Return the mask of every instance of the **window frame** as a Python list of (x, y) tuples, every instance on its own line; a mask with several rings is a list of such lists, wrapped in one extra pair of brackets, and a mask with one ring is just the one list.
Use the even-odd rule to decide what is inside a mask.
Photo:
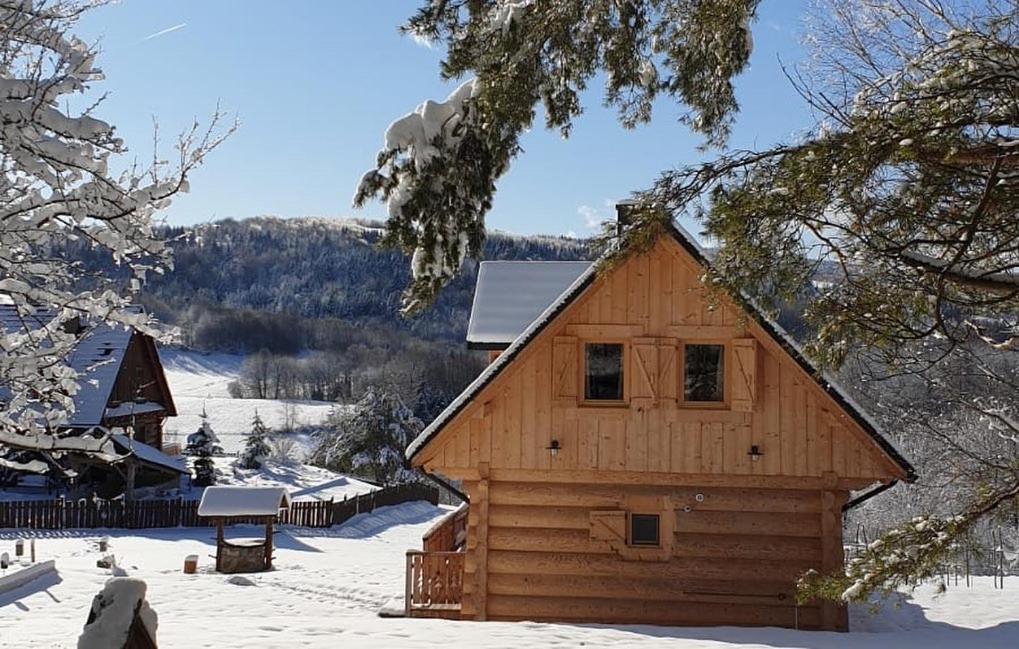
[[(730, 408), (731, 358), (731, 346), (730, 341), (723, 339), (698, 339), (694, 340), (679, 340), (677, 372), (679, 373), (677, 385), (677, 403), (684, 407), (692, 408), (726, 410)], [(686, 399), (686, 387), (687, 347), (693, 345), (709, 345), (722, 347), (722, 368), (723, 374), (722, 399), (718, 401), (692, 401)]]
[[(608, 338), (604, 339), (579, 339), (579, 346), (578, 355), (582, 361), (577, 363), (579, 369), (578, 390), (578, 401), (580, 405), (601, 408), (625, 407), (629, 405), (630, 388), (629, 384), (630, 346), (628, 340), (617, 338)], [(617, 345), (621, 346), (622, 399), (588, 399), (587, 394), (588, 359), (587, 350), (587, 345)]]
[[(632, 548), (641, 549), (658, 549), (662, 548), (662, 517), (661, 512), (627, 511), (627, 546)], [(633, 536), (633, 525), (634, 517), (653, 517), (656, 521), (656, 541), (653, 543), (635, 542)]]

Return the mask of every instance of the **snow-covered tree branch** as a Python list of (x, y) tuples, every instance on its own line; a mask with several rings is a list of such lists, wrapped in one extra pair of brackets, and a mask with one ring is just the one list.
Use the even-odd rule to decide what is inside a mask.
[[(188, 191), (188, 176), (233, 129), (217, 111), (206, 129), (195, 124), (177, 139), (173, 161), (154, 158), (148, 166), (123, 163), (128, 150), (111, 125), (96, 117), (102, 99), (90, 95), (103, 76), (96, 63), (97, 49), (72, 35), (77, 18), (105, 2), (82, 0), (0, 0), (0, 205), (0, 299), (16, 308), (17, 317), (0, 328), (0, 445), (29, 449), (101, 451), (104, 439), (61, 440), (56, 430), (72, 408), (77, 376), (65, 361), (76, 339), (67, 324), (81, 316), (158, 333), (151, 318), (128, 308), (131, 293), (139, 289), (149, 273), (161, 273), (171, 266), (169, 247), (153, 234), (153, 220), (176, 193)], [(52, 244), (70, 238), (84, 240), (130, 271), (132, 279), (128, 296), (116, 292), (112, 279), (92, 278), (84, 289), (77, 264), (51, 252)], [(78, 111), (68, 107), (88, 102), (92, 104)]]
[(519, 137), (532, 127), (538, 105), (544, 110), (546, 126), (568, 137), (574, 120), (582, 111), (581, 94), (599, 73), (605, 73), (605, 102), (618, 110), (620, 123), (628, 128), (650, 120), (654, 100), (661, 95), (672, 97), (689, 109), (679, 118), (713, 145), (725, 142), (737, 107), (732, 80), (747, 65), (752, 47), (750, 27), (759, 0), (631, 0), (626, 2), (579, 0), (429, 0), (403, 29), (416, 38), (444, 43), (447, 50), (441, 73), (445, 79), (468, 79), (443, 102), (428, 101), (390, 126), (374, 167), (362, 177), (353, 200), (358, 207), (373, 197), (388, 201), (387, 242), (412, 256), (412, 283), (404, 297), (404, 311), (410, 314), (430, 304), (440, 289), (456, 275), (465, 257), (479, 255), (485, 234), (484, 218), (491, 206), (498, 181), (520, 150)]

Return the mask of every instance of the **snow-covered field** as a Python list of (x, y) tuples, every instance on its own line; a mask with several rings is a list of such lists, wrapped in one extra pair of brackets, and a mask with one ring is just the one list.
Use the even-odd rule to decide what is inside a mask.
[[(335, 404), (325, 402), (246, 399), (234, 399), (229, 396), (228, 385), (238, 378), (244, 356), (221, 353), (208, 353), (162, 348), (159, 353), (179, 415), (168, 419), (163, 430), (166, 443), (183, 443), (187, 435), (196, 431), (200, 425), (203, 409), (207, 413), (211, 426), (221, 441), (225, 451), (229, 453), (239, 452), (243, 446), (244, 436), (250, 429), (256, 410), (268, 427), (277, 431), (285, 428), (288, 421), (295, 428), (317, 425), (326, 419)], [(296, 434), (299, 453), (308, 451), (306, 437)]]
[[(109, 531), (111, 548), (128, 574), (148, 581), (148, 600), (159, 617), (158, 641), (162, 648), (285, 648), (368, 647), (372, 648), (533, 647), (657, 648), (680, 649), (734, 647), (816, 649), (991, 649), (1019, 647), (1019, 578), (1008, 578), (1005, 591), (993, 589), (990, 578), (976, 578), (974, 588), (953, 588), (937, 597), (932, 586), (924, 586), (898, 607), (886, 607), (875, 617), (859, 609), (852, 614), (853, 633), (845, 634), (794, 631), (779, 629), (679, 628), (521, 623), (477, 623), (377, 617), (378, 607), (403, 593), (404, 549), (420, 546), (421, 535), (444, 511), (424, 503), (409, 503), (357, 517), (342, 526), (323, 530), (289, 529), (278, 532), (275, 568), (272, 572), (245, 576), (253, 585), (232, 584), (230, 577), (211, 572), (212, 529)], [(110, 571), (95, 568), (98, 538), (106, 532), (84, 531), (80, 534), (63, 532), (36, 540), (40, 559), (56, 558), (58, 574), (0, 597), (0, 648), (74, 647), (93, 595), (100, 590)], [(199, 575), (184, 575), (181, 571), (184, 556), (193, 552), (201, 556)], [(0, 533), (0, 552), (13, 545), (13, 533)]]

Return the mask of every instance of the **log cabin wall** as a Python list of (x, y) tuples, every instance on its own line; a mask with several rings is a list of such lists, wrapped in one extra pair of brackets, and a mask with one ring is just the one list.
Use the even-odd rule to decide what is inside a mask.
[[(845, 609), (832, 605), (795, 605), (795, 580), (807, 569), (832, 569), (833, 550), (841, 563), (841, 526), (825, 527), (825, 493), (830, 493), (828, 517), (836, 516), (848, 493), (844, 491), (594, 484), (580, 483), (488, 482), (488, 500), (481, 500), (482, 481), (467, 484), (474, 508), (486, 509), (469, 528), (462, 615), (466, 619), (639, 623), (679, 625), (762, 625), (809, 629), (846, 629)], [(599, 518), (620, 511), (662, 514), (662, 549), (633, 548), (626, 545), (625, 529), (599, 534)], [(483, 524), (486, 541), (479, 544), (479, 524)]]
[[(554, 320), (415, 457), (414, 465), (463, 481), (470, 499), (462, 616), (468, 619), (540, 619), (681, 624), (770, 624), (806, 628), (845, 628), (845, 611), (832, 605), (796, 607), (792, 596), (796, 578), (807, 568), (834, 570), (841, 566), (841, 508), (850, 490), (904, 476), (903, 472), (766, 331), (728, 300), (713, 302), (699, 280), (703, 269), (674, 241), (664, 236), (649, 253), (634, 255), (602, 276)], [(610, 405), (584, 402), (583, 345), (589, 341), (624, 344), (624, 400)], [(687, 342), (724, 345), (724, 397), (722, 403), (688, 404), (683, 402), (683, 353)], [(661, 514), (661, 548), (633, 553), (617, 536), (628, 511)]]

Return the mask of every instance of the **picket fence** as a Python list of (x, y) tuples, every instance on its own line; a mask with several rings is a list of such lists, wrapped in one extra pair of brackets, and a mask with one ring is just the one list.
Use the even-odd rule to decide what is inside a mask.
[[(127, 502), (120, 500), (57, 500), (0, 501), (0, 529), (53, 530), (88, 528), (117, 528), (128, 529), (212, 526), (212, 520), (197, 515), (199, 501), (178, 499), (146, 500)], [(339, 524), (360, 513), (370, 512), (379, 507), (420, 500), (438, 504), (439, 495), (437, 487), (419, 483), (411, 483), (391, 486), (340, 501), (294, 501), (289, 508), (280, 510), (278, 524), (322, 528)], [(237, 518), (233, 522), (259, 524), (262, 520)]]

